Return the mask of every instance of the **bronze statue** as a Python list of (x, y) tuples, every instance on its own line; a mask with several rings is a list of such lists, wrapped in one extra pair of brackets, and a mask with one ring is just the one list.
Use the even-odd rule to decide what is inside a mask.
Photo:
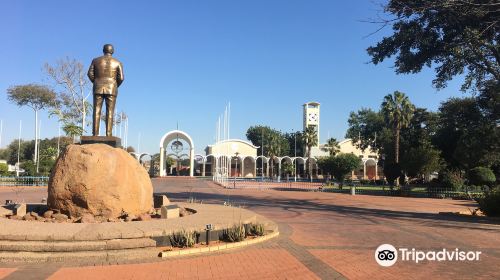
[(103, 100), (104, 98), (106, 105), (106, 136), (112, 136), (112, 132), (114, 115), (114, 110), (119, 87), (124, 79), (122, 63), (116, 59), (112, 57), (114, 50), (112, 44), (106, 44), (103, 48), (104, 55), (93, 59), (88, 72), (88, 76), (93, 85), (93, 136), (98, 136), (99, 132), (101, 112)]

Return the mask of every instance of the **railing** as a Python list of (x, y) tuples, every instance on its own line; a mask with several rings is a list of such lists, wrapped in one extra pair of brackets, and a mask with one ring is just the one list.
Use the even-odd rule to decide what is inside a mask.
[(438, 198), (445, 199), (443, 198), (462, 199), (473, 199), (479, 197), (483, 194), (483, 191), (475, 189), (473, 190), (456, 191), (445, 188), (440, 188), (420, 186), (413, 187), (407, 186), (403, 186), (399, 188), (392, 188), (389, 186), (369, 186), (371, 185), (345, 186), (345, 185), (341, 188), (337, 185), (330, 185), (325, 187), (321, 190), (324, 192), (347, 193), (351, 193), (351, 188), (354, 188), (355, 194), (364, 195), (394, 196), (425, 198)]
[(24, 176), (22, 177), (0, 177), (0, 187), (9, 186), (7, 187), (26, 186), (38, 186), (43, 187), (48, 186), (49, 177), (36, 177)]
[(473, 199), (482, 196), (483, 190), (475, 188), (471, 188), (460, 191), (456, 191), (444, 188), (429, 187), (423, 186), (403, 186), (396, 188), (385, 185), (362, 185), (357, 182), (353, 182), (345, 184), (341, 188), (337, 182), (320, 180), (298, 179), (292, 177), (286, 178), (270, 178), (266, 177), (248, 178), (238, 178), (230, 177), (218, 183), (225, 188), (242, 189), (269, 189), (287, 191), (314, 191), (340, 193), (352, 193), (352, 188), (354, 188), (354, 193), (358, 195), (400, 196), (405, 197), (428, 198), (440, 198), (465, 199), (463, 200)]
[(316, 191), (321, 190), (321, 188), (324, 184), (322, 180), (313, 179), (312, 181), (308, 179), (296, 179), (292, 177), (286, 178), (271, 178), (267, 177), (247, 178), (239, 178), (229, 177), (225, 183), (225, 188), (244, 189), (268, 189), (283, 190), (306, 191)]

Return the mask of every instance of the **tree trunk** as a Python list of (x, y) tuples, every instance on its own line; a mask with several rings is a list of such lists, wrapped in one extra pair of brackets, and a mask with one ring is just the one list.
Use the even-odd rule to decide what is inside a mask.
[(85, 99), (82, 99), (82, 136), (85, 132), (86, 115), (86, 103)]
[[(395, 133), (395, 159), (395, 164), (399, 169), (399, 153), (400, 135), (400, 130), (396, 128)], [(398, 186), (399, 186), (399, 176), (398, 176), (395, 181), (395, 185)]]
[(274, 176), (274, 156), (271, 156), (271, 173), (270, 175), (271, 181)]
[(311, 154), (311, 150), (312, 146), (308, 146), (308, 164), (309, 172), (310, 180), (312, 183), (312, 169)]

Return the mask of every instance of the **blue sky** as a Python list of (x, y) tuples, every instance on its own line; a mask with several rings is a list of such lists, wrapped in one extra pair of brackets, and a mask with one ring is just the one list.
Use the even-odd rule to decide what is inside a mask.
[[(283, 131), (300, 130), (302, 125), (302, 104), (308, 101), (321, 102), (321, 140), (325, 141), (328, 133), (339, 140), (344, 138), (349, 113), (364, 107), (378, 109), (384, 95), (397, 90), (405, 92), (417, 106), (436, 110), (441, 102), (450, 97), (463, 95), (459, 90), (460, 80), (451, 82), (445, 90), (438, 91), (430, 85), (434, 74), (430, 69), (414, 75), (395, 75), (391, 61), (375, 66), (370, 63), (365, 49), (392, 31), (387, 29), (365, 38), (379, 26), (363, 22), (376, 16), (379, 8), (372, 0), (340, 1), (303, 1), (293, 0), (259, 1), (200, 1), (184, 0), (177, 1), (2, 1), (0, 5), (0, 62), (0, 117), (3, 121), (2, 148), (18, 135), (19, 119), (23, 122), (23, 139), (34, 139), (34, 113), (28, 108), (19, 108), (7, 101), (6, 90), (9, 86), (34, 82), (49, 83), (41, 68), (45, 62), (53, 63), (58, 59), (68, 56), (81, 61), (87, 68), (93, 57), (101, 55), (102, 45), (111, 42), (115, 47), (115, 57), (124, 63), (125, 80), (120, 89), (116, 107), (129, 115), (129, 144), (137, 148), (140, 134), (140, 152), (158, 153), (160, 137), (177, 126), (191, 135), (198, 153), (214, 141), (216, 121), (227, 103), (231, 101), (231, 138), (245, 138), (246, 129), (251, 125), (264, 124)], [(57, 136), (57, 121), (42, 113), (42, 138)]]

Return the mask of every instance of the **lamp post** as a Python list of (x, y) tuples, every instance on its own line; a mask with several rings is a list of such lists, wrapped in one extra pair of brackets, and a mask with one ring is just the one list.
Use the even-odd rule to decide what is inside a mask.
[(235, 168), (234, 181), (233, 186), (234, 184), (234, 188), (236, 188), (236, 178), (238, 175), (238, 157), (239, 153), (237, 152), (235, 152)]
[(262, 135), (261, 141), (262, 145), (261, 150), (261, 154), (262, 158), (261, 159), (262, 171), (261, 176), (262, 174), (262, 182), (264, 179), (264, 135), (263, 128), (261, 128), (261, 137)]

